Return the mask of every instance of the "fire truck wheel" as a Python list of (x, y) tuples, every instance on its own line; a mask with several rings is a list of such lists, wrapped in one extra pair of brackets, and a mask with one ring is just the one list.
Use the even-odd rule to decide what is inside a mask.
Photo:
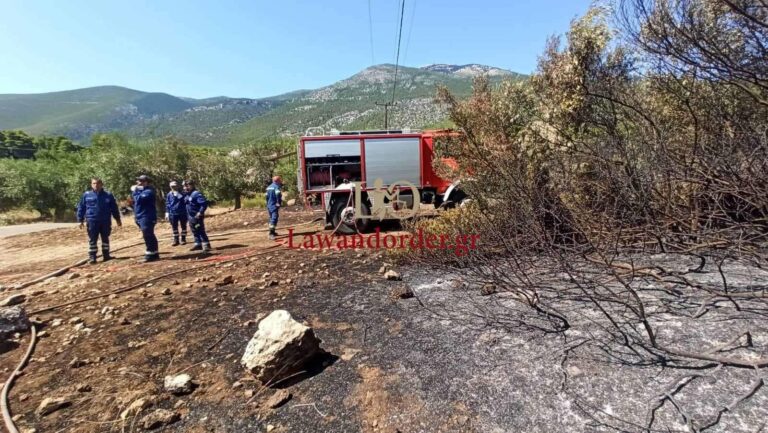
[[(339, 201), (334, 206), (332, 214), (333, 226), (338, 227), (337, 232), (341, 234), (352, 234), (365, 232), (371, 219), (367, 218), (361, 219), (355, 215), (355, 210), (354, 206), (346, 206), (347, 202)], [(363, 215), (370, 216), (370, 209), (366, 203), (361, 203), (361, 211)]]
[(449, 198), (444, 207), (450, 209), (450, 208), (463, 207), (471, 201), (467, 194), (457, 188)]

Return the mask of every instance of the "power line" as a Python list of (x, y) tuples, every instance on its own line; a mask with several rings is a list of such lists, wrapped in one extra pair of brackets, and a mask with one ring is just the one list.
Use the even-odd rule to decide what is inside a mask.
[(375, 65), (374, 45), (373, 30), (373, 25), (371, 7), (371, 0), (368, 0), (368, 7), (369, 29), (370, 40), (371, 56), (371, 65)]
[(403, 22), (405, 6), (405, 0), (401, 0), (401, 6), (399, 27), (398, 36), (397, 50), (395, 66), (393, 87), (391, 103), (394, 103), (397, 84), (397, 78), (399, 63), (400, 50), (402, 34)]
[(395, 99), (397, 84), (397, 76), (399, 67), (400, 47), (401, 49), (402, 34), (405, 6), (405, 0), (401, 0), (399, 25), (397, 33), (397, 41), (395, 59), (395, 67), (391, 100), (384, 102), (376, 102), (376, 106), (383, 106), (385, 117), (384, 121), (385, 125), (384, 126), (385, 130), (388, 129), (389, 112), (389, 108), (396, 105)]
[(410, 21), (409, 28), (406, 40), (406, 44), (404, 54), (404, 62), (406, 58), (407, 59), (412, 31), (413, 31), (413, 27), (415, 19), (416, 5), (416, 0), (414, 0), (413, 5), (411, 11), (411, 17)]
[[(395, 22), (394, 31), (394, 37), (396, 43), (398, 33), (398, 17), (400, 10), (400, 5), (397, 0), (394, 3), (396, 7), (394, 17), (395, 15), (395, 19), (394, 24)], [(393, 46), (392, 58), (394, 63), (397, 52), (397, 44), (395, 43)]]

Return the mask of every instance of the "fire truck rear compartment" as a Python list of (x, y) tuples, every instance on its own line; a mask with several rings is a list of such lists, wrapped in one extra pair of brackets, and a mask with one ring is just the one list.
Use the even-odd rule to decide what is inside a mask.
[[(404, 137), (364, 138), (351, 137), (340, 139), (306, 140), (305, 145), (305, 173), (307, 181), (307, 190), (317, 190), (332, 189), (347, 180), (351, 182), (362, 181), (369, 187), (374, 185), (378, 179), (385, 186), (406, 182), (416, 187), (422, 187), (420, 143), (419, 137)], [(361, 140), (364, 147), (364, 154), (361, 148)]]
[(346, 180), (352, 182), (362, 181), (360, 156), (325, 156), (327, 157), (307, 158), (306, 161), (307, 169), (308, 189), (331, 189), (341, 184)]

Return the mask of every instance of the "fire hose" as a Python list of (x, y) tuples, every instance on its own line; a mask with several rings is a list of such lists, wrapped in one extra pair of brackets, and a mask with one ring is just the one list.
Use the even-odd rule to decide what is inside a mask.
[[(339, 218), (339, 222), (331, 233), (330, 237), (334, 236), (337, 231), (344, 222), (344, 218)], [(350, 189), (350, 190), (347, 202), (344, 209), (348, 208), (354, 195), (354, 189)], [(356, 219), (352, 219), (355, 226), (356, 231), (357, 229)]]
[[(31, 326), (31, 336), (30, 343), (24, 356), (4, 384), (0, 396), (0, 407), (6, 428), (9, 433), (19, 433), (12, 418), (8, 405), (8, 395), (15, 380), (21, 373), (34, 351), (37, 340), (37, 332), (34, 322)], [(160, 275), (144, 281), (108, 292), (80, 299), (38, 309), (31, 312), (30, 315), (41, 313), (130, 291), (152, 282), (184, 272), (188, 273), (189, 269), (181, 269)], [(259, 250), (251, 254), (243, 254), (224, 261), (216, 261), (197, 266), (196, 269), (200, 269), (254, 257), (264, 254), (280, 246), (278, 243)], [(86, 264), (87, 258), (74, 264), (37, 278), (31, 281), (19, 284), (16, 288), (21, 289), (38, 283), (52, 277), (62, 275), (72, 268)], [(269, 229), (251, 229), (249, 230), (240, 230), (216, 234), (210, 236), (215, 237), (243, 233), (265, 231)], [(290, 226), (294, 228), (313, 224), (323, 218), (317, 218), (309, 222)], [(114, 252), (143, 244), (141, 242), (116, 248)], [(354, 190), (350, 190), (345, 208), (350, 206)], [(332, 237), (344, 222), (343, 217), (336, 226), (331, 234)], [(357, 228), (356, 220), (352, 220)]]
[[(24, 356), (4, 384), (0, 396), (0, 408), (6, 429), (10, 433), (19, 433), (12, 418), (8, 405), (8, 395), (15, 380), (20, 374), (28, 362), (34, 351), (37, 340), (37, 332), (34, 322), (31, 326), (31, 336), (30, 343)], [(181, 273), (190, 271), (185, 268), (160, 275), (141, 282), (104, 293), (42, 308), (32, 311), (30, 315), (42, 313), (69, 306), (102, 298), (136, 289), (149, 283)], [(227, 260), (210, 262), (195, 267), (196, 270), (259, 256), (267, 253), (281, 246), (279, 243), (266, 247), (260, 248), (255, 253), (244, 253)], [(238, 233), (258, 231), (264, 231), (264, 229), (255, 229), (251, 230), (243, 230), (219, 234), (216, 236)], [(318, 221), (316, 220), (288, 227), (298, 227), (308, 225)], [(60, 270), (48, 275), (67, 272)]]
[(35, 325), (31, 324), (31, 337), (29, 345), (25, 354), (19, 363), (3, 385), (2, 392), (0, 392), (0, 406), (6, 429), (10, 433), (19, 433), (11, 416), (8, 404), (8, 394), (14, 382), (28, 362), (34, 350), (37, 340), (37, 334)]

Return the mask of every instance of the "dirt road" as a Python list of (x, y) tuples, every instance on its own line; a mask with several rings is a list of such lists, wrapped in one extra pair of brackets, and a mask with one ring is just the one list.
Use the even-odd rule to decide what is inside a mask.
[(31, 224), (24, 224), (5, 226), (0, 226), (0, 238), (18, 235), (58, 229), (76, 227), (78, 223), (33, 223)]

